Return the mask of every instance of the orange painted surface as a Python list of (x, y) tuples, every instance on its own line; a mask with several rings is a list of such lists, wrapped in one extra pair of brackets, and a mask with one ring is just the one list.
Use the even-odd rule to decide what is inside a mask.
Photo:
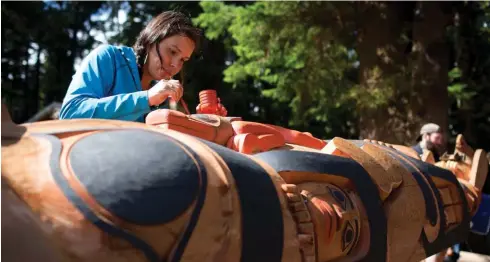
[(312, 134), (307, 132), (305, 133), (290, 129), (284, 128), (279, 126), (271, 125), (267, 125), (277, 130), (280, 134), (284, 136), (286, 142), (316, 149), (322, 149), (326, 144), (326, 142), (317, 138), (316, 138), (311, 135)]
[(261, 144), (262, 151), (268, 151), (274, 148), (276, 148), (281, 147), (285, 145), (285, 141), (283, 137), (275, 134), (266, 134), (264, 135), (258, 135), (259, 141)]
[(227, 112), (217, 95), (216, 90), (204, 90), (199, 93), (199, 105), (195, 108), (199, 116), (187, 116), (178, 111), (168, 110), (158, 110), (150, 113), (146, 119), (146, 124), (155, 125), (165, 129), (169, 129), (181, 132), (223, 145), (225, 145), (229, 148), (242, 153), (249, 154), (266, 151), (286, 145), (285, 143), (294, 144), (319, 150), (326, 146), (326, 142), (314, 137), (308, 132), (299, 132), (299, 131), (262, 123), (220, 118), (217, 116), (226, 116)]
[[(146, 124), (157, 126), (164, 129), (177, 131), (204, 139), (221, 145), (225, 145), (229, 138), (233, 135), (233, 131), (229, 123), (224, 123), (219, 117), (211, 115), (205, 116), (203, 120), (193, 116), (188, 116), (178, 111), (165, 109), (164, 109), (154, 111), (147, 115), (146, 120)], [(206, 122), (208, 119), (211, 123)]]
[(264, 124), (254, 122), (242, 121), (234, 121), (231, 123), (236, 136), (252, 135), (258, 138), (256, 139), (249, 139), (242, 144), (238, 151), (242, 153), (252, 152), (256, 152), (257, 149), (260, 152), (267, 151), (279, 147), (284, 146), (286, 142), (285, 141), (283, 136), (273, 128), (269, 127)]
[(200, 114), (213, 114), (221, 116), (226, 116), (227, 112), (223, 105), (220, 103), (220, 99), (217, 96), (216, 90), (204, 90), (199, 93), (199, 99), (200, 103), (196, 108), (196, 112)]
[(263, 151), (261, 147), (261, 143), (259, 139), (256, 135), (250, 134), (239, 134), (231, 137), (227, 143), (227, 147), (233, 150), (246, 154), (251, 154), (261, 152)]
[(263, 135), (267, 134), (282, 137), (284, 141), (283, 145), (287, 143), (295, 144), (316, 149), (322, 149), (326, 144), (326, 142), (317, 138), (313, 137), (310, 133), (304, 133), (294, 130), (272, 125), (253, 122), (243, 121), (233, 121), (232, 124), (234, 131), (238, 134), (242, 134), (249, 133), (259, 135)]

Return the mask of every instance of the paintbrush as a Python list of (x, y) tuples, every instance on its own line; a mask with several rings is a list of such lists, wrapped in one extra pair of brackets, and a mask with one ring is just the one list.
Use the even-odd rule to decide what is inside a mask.
[[(185, 101), (182, 96), (179, 101), (181, 102), (181, 104), (183, 107), (186, 114), (189, 115), (191, 114)], [(183, 79), (182, 82), (182, 89), (184, 89), (183, 83)], [(172, 80), (173, 80), (173, 78), (169, 79)]]
[(190, 112), (188, 108), (186, 103), (182, 97), (180, 100), (180, 101), (187, 115), (190, 115)]

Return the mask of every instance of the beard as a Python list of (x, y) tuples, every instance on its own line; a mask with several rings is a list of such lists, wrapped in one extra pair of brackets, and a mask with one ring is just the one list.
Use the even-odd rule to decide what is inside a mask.
[(441, 155), (443, 150), (442, 145), (438, 145), (433, 143), (430, 141), (425, 141), (425, 143), (426, 149), (427, 149), (440, 155)]

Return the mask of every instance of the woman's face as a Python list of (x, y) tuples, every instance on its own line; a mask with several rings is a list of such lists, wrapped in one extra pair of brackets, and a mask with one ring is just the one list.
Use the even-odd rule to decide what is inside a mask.
[[(196, 44), (188, 37), (181, 35), (174, 35), (163, 40), (157, 45), (155, 44), (151, 46), (146, 63), (146, 70), (153, 80), (170, 79), (181, 70), (184, 63), (189, 59), (193, 52)], [(158, 47), (159, 54), (157, 51)]]

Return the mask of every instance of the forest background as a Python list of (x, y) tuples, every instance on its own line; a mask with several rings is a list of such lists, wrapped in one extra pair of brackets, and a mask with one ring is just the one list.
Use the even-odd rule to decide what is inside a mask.
[(353, 139), (368, 138), (412, 146), (422, 124), (433, 121), (445, 129), (448, 141), (448, 148), (451, 152), (456, 134), (462, 133), (470, 145), (490, 151), (490, 19), (490, 2), (310, 2), (207, 2), (65, 1), (13, 2), (1, 1), (1, 47), (2, 51), (1, 78), (2, 100), (7, 106), (15, 123), (23, 123), (51, 102), (61, 102), (72, 77), (82, 58), (97, 46), (103, 43), (132, 46), (140, 31), (152, 17), (165, 10), (179, 10), (191, 16), (195, 24), (203, 29), (205, 41), (193, 58), (185, 65), (184, 98), (192, 110), (198, 103), (198, 92), (205, 89), (216, 89), (230, 116), (242, 116), (245, 120), (269, 123), (309, 132), (318, 137), (327, 139), (336, 136)]

